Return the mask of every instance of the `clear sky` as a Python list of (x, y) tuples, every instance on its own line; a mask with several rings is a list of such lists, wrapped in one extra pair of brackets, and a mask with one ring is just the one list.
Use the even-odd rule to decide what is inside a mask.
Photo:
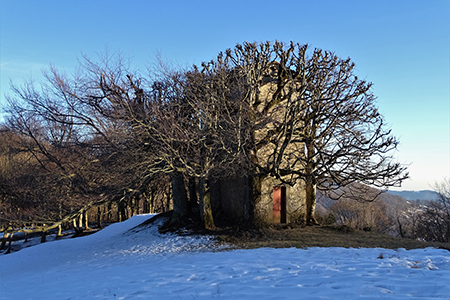
[(244, 41), (293, 41), (332, 51), (342, 58), (351, 57), (357, 66), (357, 76), (374, 83), (374, 92), (378, 99), (378, 106), (393, 132), (401, 141), (396, 157), (400, 162), (409, 164), (411, 179), (405, 182), (401, 189), (412, 190), (430, 189), (435, 182), (450, 177), (450, 0), (357, 0), (353, 1), (321, 0), (274, 1), (216, 0), (181, 1), (109, 0), (0, 0), (0, 107), (5, 105), (4, 93), (8, 93), (10, 80), (17, 85), (27, 78), (42, 79), (41, 72), (52, 64), (69, 73), (73, 71), (82, 52), (92, 58), (107, 47), (131, 57), (134, 67), (143, 69), (150, 64), (159, 51), (166, 60), (182, 66), (213, 59), (217, 53)]

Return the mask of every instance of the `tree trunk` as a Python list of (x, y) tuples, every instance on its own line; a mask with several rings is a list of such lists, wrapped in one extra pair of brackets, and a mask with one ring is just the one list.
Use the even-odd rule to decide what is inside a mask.
[(189, 177), (188, 188), (189, 186), (189, 197), (188, 208), (191, 208), (197, 205), (198, 201), (197, 192), (197, 188), (196, 181), (194, 177)]
[(153, 205), (154, 199), (154, 195), (152, 191), (149, 191), (149, 193), (144, 195), (143, 204), (143, 213), (153, 213), (153, 211), (154, 203)]
[(11, 252), (11, 246), (13, 238), (14, 233), (10, 233), (10, 234), (8, 238), (8, 244), (6, 254), (12, 253)]
[(306, 208), (305, 221), (307, 225), (317, 224), (315, 217), (316, 195), (316, 184), (314, 183), (314, 179), (308, 178), (306, 182)]
[(188, 214), (188, 202), (187, 195), (184, 182), (184, 178), (182, 173), (176, 173), (171, 176), (172, 186), (173, 210), (173, 216), (172, 214), (171, 224), (183, 223)]
[(1, 244), (0, 246), (0, 250), (4, 250), (9, 237), (11, 237), (9, 236), (13, 234), (10, 233), (4, 233), (3, 239)]
[(141, 195), (136, 197), (135, 206), (135, 214), (138, 215), (141, 213), (141, 201), (142, 197)]
[(41, 241), (39, 242), (44, 243), (46, 242), (46, 238), (47, 232), (46, 231), (42, 231), (41, 234)]
[(215, 226), (212, 211), (210, 195), (209, 188), (205, 179), (201, 178), (199, 181), (199, 204), (200, 216), (204, 225), (205, 229), (215, 229)]
[(142, 212), (144, 214), (150, 213), (149, 212), (149, 202), (147, 196), (147, 194), (143, 194)]
[(136, 197), (132, 196), (129, 201), (129, 206), (128, 204), (129, 208), (128, 210), (129, 212), (129, 217), (131, 217), (135, 215), (135, 209), (134, 211), (135, 203), (135, 198)]
[(57, 237), (59, 237), (63, 236), (62, 233), (62, 225), (59, 225), (58, 228)]
[(90, 230), (92, 228), (89, 228), (88, 222), (88, 218), (87, 211), (85, 211), (84, 210), (83, 215), (85, 226), (84, 226), (86, 230)]
[(81, 232), (83, 229), (83, 216), (82, 212), (79, 216), (78, 221), (78, 227), (80, 230)]
[(156, 192), (152, 191), (151, 192), (149, 200), (149, 213), (155, 213), (156, 199)]
[(79, 231), (77, 225), (75, 217), (73, 220), (72, 218), (73, 229), (74, 227), (75, 232), (78, 232)]
[(138, 215), (139, 213), (139, 206), (140, 198), (137, 196), (133, 196), (131, 200), (131, 216)]
[(97, 209), (97, 224), (98, 228), (102, 228), (102, 211), (100, 206), (98, 206)]
[(256, 222), (254, 221), (260, 222), (262, 217), (260, 213), (256, 211), (260, 206), (261, 201), (262, 183), (264, 179), (264, 177), (260, 176), (251, 176), (249, 179), (250, 191), (251, 195), (250, 196), (251, 202), (250, 211), (250, 218), (251, 222)]
[(105, 209), (104, 214), (106, 214), (106, 221), (109, 223), (111, 223), (111, 216), (112, 204), (110, 201), (107, 206), (103, 209)]
[(126, 203), (124, 201), (120, 201), (118, 204), (118, 222), (121, 222), (126, 220), (127, 219), (126, 214), (126, 208), (127, 210)]
[(305, 143), (307, 152), (307, 163), (305, 171), (306, 178), (305, 182), (306, 198), (306, 204), (305, 221), (307, 225), (317, 224), (317, 221), (315, 219), (316, 195), (316, 180), (314, 172), (315, 172), (315, 151), (313, 143), (310, 141)]
[(171, 192), (171, 187), (168, 187), (165, 191), (166, 196), (166, 200), (165, 203), (162, 203), (163, 211), (164, 212), (165, 212), (169, 211), (171, 206), (171, 202), (173, 202), (173, 196)]

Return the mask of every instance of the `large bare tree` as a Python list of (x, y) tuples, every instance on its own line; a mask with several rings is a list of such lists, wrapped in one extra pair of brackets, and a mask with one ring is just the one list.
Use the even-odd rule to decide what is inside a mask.
[[(220, 56), (217, 61), (203, 63), (201, 67), (195, 66), (191, 69), (182, 72), (166, 71), (154, 85), (149, 95), (149, 103), (157, 103), (154, 115), (156, 122), (143, 125), (143, 129), (151, 127), (151, 131), (158, 132), (157, 139), (152, 143), (158, 147), (154, 149), (173, 172), (173, 185), (178, 187), (174, 192), (174, 222), (186, 214), (186, 192), (182, 174), (190, 178), (190, 182), (197, 182), (198, 190), (198, 200), (200, 216), (206, 228), (215, 228), (209, 193), (210, 180), (232, 176), (240, 172), (246, 173), (249, 169), (248, 158), (245, 149), (249, 148), (247, 144), (252, 141), (248, 130), (248, 111), (245, 103), (246, 91), (242, 83), (243, 77), (231, 70)], [(195, 199), (197, 193), (191, 189), (189, 194)]]
[[(316, 199), (316, 188), (323, 189), (336, 198), (342, 197), (342, 188), (346, 186), (351, 193), (363, 196), (365, 191), (351, 189), (354, 183), (358, 183), (381, 188), (398, 185), (409, 176), (405, 167), (394, 161), (392, 154), (398, 144), (398, 140), (392, 136), (376, 106), (376, 99), (371, 90), (372, 84), (358, 78), (354, 72), (355, 64), (349, 59), (341, 59), (331, 52), (319, 49), (309, 50), (308, 45), (275, 43), (267, 42), (263, 44), (246, 43), (226, 52), (235, 68), (243, 70), (249, 84), (249, 104), (255, 117), (254, 138), (254, 154), (257, 168), (260, 174), (270, 174), (289, 184), (294, 184), (300, 179), (306, 184), (306, 223), (312, 223)], [(266, 99), (262, 99), (267, 73), (272, 79), (272, 87)], [(258, 155), (258, 151), (265, 151), (264, 156)]]

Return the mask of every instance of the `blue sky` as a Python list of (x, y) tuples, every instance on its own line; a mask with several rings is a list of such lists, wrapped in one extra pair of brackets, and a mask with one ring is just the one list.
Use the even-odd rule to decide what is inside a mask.
[(244, 41), (293, 41), (332, 51), (342, 58), (351, 57), (357, 66), (356, 72), (359, 77), (374, 83), (373, 91), (378, 98), (378, 105), (394, 134), (402, 141), (396, 156), (400, 162), (410, 164), (411, 179), (405, 182), (401, 189), (413, 190), (428, 189), (436, 182), (445, 177), (450, 178), (450, 0), (380, 0), (336, 1), (332, 0), (304, 1), (264, 1), (226, 0), (171, 1), (59, 0), (0, 0), (0, 107), (5, 105), (4, 94), (9, 92), (9, 81), (19, 85), (27, 78), (42, 80), (41, 71), (52, 64), (70, 73), (74, 70), (82, 53), (94, 58), (107, 47), (114, 51), (118, 50), (130, 57), (135, 68), (142, 69), (151, 64), (158, 51), (167, 60), (183, 66), (212, 59), (217, 53)]

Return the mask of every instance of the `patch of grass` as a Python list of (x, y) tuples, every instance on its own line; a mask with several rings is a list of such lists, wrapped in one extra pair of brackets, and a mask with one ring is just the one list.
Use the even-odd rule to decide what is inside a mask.
[(371, 248), (399, 249), (398, 248), (412, 249), (432, 247), (450, 250), (450, 243), (425, 242), (411, 239), (405, 239), (375, 232), (355, 230), (347, 226), (322, 226), (290, 227), (285, 225), (283, 226), (272, 226), (268, 228), (264, 228), (231, 232), (222, 232), (217, 235), (220, 242), (230, 244), (237, 248), (244, 249), (251, 249), (263, 247), (280, 248), (296, 247), (296, 248), (319, 247)]

